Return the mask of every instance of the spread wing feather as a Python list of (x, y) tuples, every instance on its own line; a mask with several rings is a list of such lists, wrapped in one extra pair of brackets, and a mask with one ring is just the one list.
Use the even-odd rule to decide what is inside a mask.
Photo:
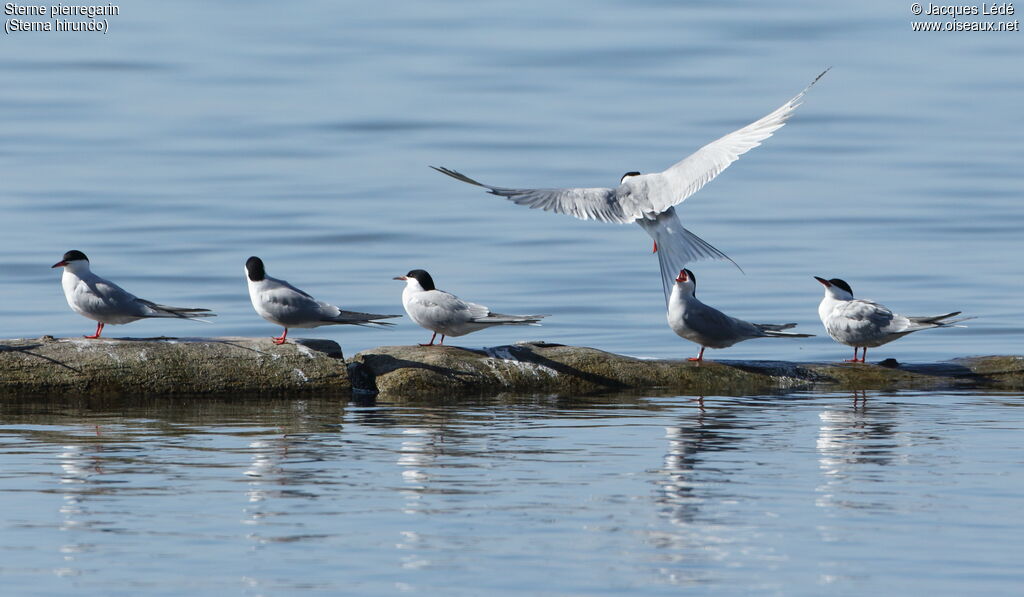
[(538, 189), (516, 189), (490, 186), (451, 169), (430, 166), (435, 170), (463, 182), (487, 189), (492, 194), (507, 198), (517, 204), (526, 206), (532, 209), (540, 209), (573, 216), (583, 220), (594, 220), (611, 223), (631, 223), (637, 218), (631, 214), (624, 214), (615, 189), (605, 188), (560, 188)]
[(699, 190), (745, 153), (759, 145), (787, 122), (812, 86), (826, 73), (827, 68), (801, 92), (772, 112), (758, 120), (709, 143), (659, 174), (649, 175), (656, 180), (649, 181), (650, 187), (647, 196), (651, 203), (650, 208), (657, 213), (680, 203)]
[(803, 91), (769, 114), (706, 145), (662, 172), (631, 177), (616, 188), (563, 188), (517, 189), (487, 185), (452, 169), (430, 166), (435, 170), (462, 182), (484, 188), (494, 195), (505, 197), (518, 204), (532, 208), (570, 215), (585, 220), (595, 220), (613, 223), (629, 223), (645, 217), (653, 217), (682, 202), (713, 179), (743, 154), (759, 145), (785, 124), (799, 105), (807, 92), (827, 71), (820, 73)]

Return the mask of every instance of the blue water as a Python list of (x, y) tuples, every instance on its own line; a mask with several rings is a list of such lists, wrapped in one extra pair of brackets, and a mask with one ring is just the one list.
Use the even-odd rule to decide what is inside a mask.
[[(822, 291), (810, 276), (844, 277), (858, 293), (913, 315), (961, 310), (979, 317), (968, 329), (919, 334), (875, 353), (914, 362), (981, 353), (1018, 352), (1024, 324), (1020, 306), (1020, 239), (1024, 105), (1021, 33), (913, 33), (908, 7), (880, 1), (839, 7), (799, 1), (767, 9), (760, 3), (525, 2), (482, 6), (464, 2), (357, 4), (204, 3), (123, 7), (107, 34), (25, 33), (5, 36), (0, 70), (8, 83), (0, 96), (4, 229), (0, 244), (5, 336), (87, 334), (92, 326), (65, 306), (52, 264), (71, 247), (87, 252), (97, 272), (154, 301), (214, 308), (221, 314), (215, 326), (175, 322), (144, 322), (108, 330), (108, 335), (271, 335), (279, 331), (255, 316), (247, 299), (241, 265), (250, 254), (264, 257), (270, 273), (349, 308), (401, 313), (398, 275), (418, 266), (430, 270), (441, 287), (504, 312), (552, 313), (545, 328), (491, 330), (459, 341), (472, 347), (528, 339), (583, 344), (644, 356), (687, 357), (696, 349), (668, 330), (650, 240), (638, 227), (602, 224), (526, 209), (441, 176), (427, 165), (454, 167), (493, 184), (512, 186), (611, 186), (628, 170), (659, 171), (702, 145), (771, 111), (832, 65), (789, 124), (681, 206), (684, 222), (744, 266), (745, 276), (726, 263), (695, 263), (702, 299), (740, 317), (763, 322), (793, 321), (820, 333), (815, 308)], [(807, 341), (752, 341), (716, 355), (722, 358), (836, 359), (848, 350), (820, 336)], [(348, 352), (427, 339), (408, 319), (395, 331), (323, 329), (296, 333), (337, 338)]]
[[(94, 325), (67, 309), (53, 265), (70, 248), (87, 252), (96, 271), (152, 301), (216, 309), (214, 325), (159, 320), (107, 328), (105, 335), (277, 335), (250, 307), (241, 266), (250, 254), (263, 257), (270, 273), (349, 309), (401, 314), (399, 274), (425, 267), (441, 287), (504, 312), (551, 313), (543, 328), (500, 328), (458, 339), (457, 345), (486, 346), (527, 339), (585, 345), (645, 357), (680, 358), (697, 352), (666, 326), (657, 262), (640, 228), (593, 223), (522, 208), (437, 174), (427, 165), (446, 166), (502, 186), (611, 186), (628, 170), (659, 171), (702, 145), (775, 109), (831, 65), (789, 124), (681, 206), (685, 224), (741, 264), (696, 263), (700, 298), (728, 313), (758, 322), (797, 322), (816, 339), (744, 342), (710, 358), (848, 359), (850, 350), (821, 335), (815, 275), (845, 278), (857, 293), (914, 316), (960, 310), (977, 317), (968, 328), (919, 333), (871, 353), (918, 363), (976, 354), (1020, 354), (1024, 322), (1020, 297), (1024, 175), (1024, 46), (1022, 33), (911, 32), (910, 3), (579, 1), (338, 3), (304, 2), (125, 3), (105, 34), (15, 33), (0, 38), (0, 325), (6, 338), (91, 334)], [(1011, 593), (1019, 586), (1019, 397), (902, 395), (870, 397), (866, 410), (836, 396), (728, 398), (702, 419), (688, 398), (624, 399), (619, 408), (530, 401), (498, 405), (362, 411), (336, 403), (180, 403), (156, 409), (103, 405), (4, 417), (0, 502), (4, 512), (0, 583), (18, 592), (155, 593), (419, 592), (424, 593), (676, 593), (679, 585), (717, 594)], [(428, 334), (403, 318), (395, 330), (297, 329), (292, 335), (338, 339), (348, 354), (380, 345), (425, 342)]]
[(965, 595), (1019, 595), (1024, 524), (1018, 514), (1024, 476), (1019, 438), (1024, 431), (1021, 395), (869, 394), (704, 399), (703, 409), (691, 398), (636, 397), (582, 402), (566, 400), (508, 401), (453, 405), (346, 407), (332, 400), (279, 402), (4, 404), (0, 432), (0, 554), (0, 578), (6, 594), (189, 595), (359, 594), (486, 595)]

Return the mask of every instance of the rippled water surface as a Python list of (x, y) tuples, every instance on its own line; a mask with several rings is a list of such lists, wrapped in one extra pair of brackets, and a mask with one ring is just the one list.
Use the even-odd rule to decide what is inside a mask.
[[(879, 1), (823, 6), (818, 2), (686, 2), (344, 3), (317, 1), (301, 4), (184, 1), (122, 6), (107, 35), (21, 33), (3, 38), (0, 149), (4, 233), (0, 239), (4, 334), (17, 337), (87, 333), (91, 325), (66, 309), (52, 265), (70, 247), (86, 251), (97, 271), (147, 299), (215, 308), (221, 314), (214, 327), (180, 322), (142, 322), (106, 331), (112, 335), (266, 335), (278, 332), (255, 316), (247, 300), (241, 265), (250, 254), (264, 257), (270, 271), (325, 299), (358, 309), (400, 313), (400, 286), (390, 278), (416, 267), (430, 270), (441, 287), (506, 312), (551, 313), (544, 328), (492, 330), (461, 340), (472, 347), (529, 339), (585, 344), (645, 356), (688, 356), (694, 351), (666, 327), (656, 262), (647, 236), (637, 227), (595, 223), (526, 209), (435, 173), (427, 165), (454, 167), (493, 184), (509, 186), (613, 186), (626, 170), (660, 171), (703, 144), (772, 111), (832, 65), (789, 124), (682, 205), (686, 225), (741, 263), (747, 275), (724, 263), (696, 263), (702, 299), (754, 322), (793, 321), (815, 333), (821, 288), (810, 276), (843, 277), (857, 292), (912, 315), (963, 310), (980, 318), (967, 329), (914, 335), (877, 354), (915, 361), (1021, 350), (1020, 254), (1024, 97), (1024, 33), (913, 33), (909, 5)], [(806, 341), (750, 341), (727, 352), (734, 358), (830, 359), (847, 352), (821, 336)], [(340, 339), (349, 353), (379, 345), (425, 341), (423, 331), (405, 320), (396, 331), (334, 329), (295, 333)]]
[[(816, 275), (845, 278), (858, 293), (913, 316), (959, 310), (978, 317), (966, 328), (916, 334), (871, 354), (911, 362), (1021, 352), (1024, 113), (1024, 33), (912, 33), (910, 3), (576, 1), (350, 3), (316, 1), (124, 3), (107, 33), (16, 33), (0, 38), (0, 323), (4, 337), (83, 335), (94, 328), (67, 308), (52, 264), (69, 248), (86, 251), (97, 271), (147, 299), (216, 309), (215, 325), (155, 320), (107, 330), (108, 335), (276, 335), (249, 306), (241, 266), (249, 255), (263, 256), (270, 273), (351, 309), (400, 314), (399, 273), (425, 267), (444, 288), (504, 312), (551, 313), (543, 328), (503, 328), (460, 338), (459, 344), (478, 347), (528, 339), (586, 345), (646, 357), (683, 357), (696, 351), (666, 327), (657, 264), (643, 231), (528, 210), (437, 174), (426, 166), (447, 166), (500, 186), (612, 186), (625, 171), (659, 171), (702, 145), (775, 109), (831, 65), (789, 124), (681, 206), (687, 226), (742, 264), (696, 263), (701, 299), (751, 321), (797, 322), (816, 339), (747, 342), (711, 357), (829, 361), (849, 354), (820, 333)], [(688, 397), (358, 407), (336, 401), (248, 402), (0, 403), (0, 586), (5, 594), (286, 594), (305, 590), (336, 594), (679, 594), (1017, 594), (1022, 585), (1020, 395), (867, 395), (709, 398), (703, 411)], [(426, 340), (425, 332), (404, 319), (394, 331), (330, 329), (292, 333), (338, 339), (347, 352)]]
[(871, 394), (730, 398), (692, 398), (620, 397), (588, 402), (550, 399), (425, 406), (355, 406), (328, 400), (225, 402), (208, 401), (41, 404), (28, 401), (0, 407), (0, 509), (2, 516), (0, 577), (9, 594), (285, 594), (306, 590), (331, 594), (526, 594), (549, 595), (652, 594), (917, 595), (1016, 594), (1021, 586), (1024, 524), (1017, 514), (1023, 489), (1021, 395)]

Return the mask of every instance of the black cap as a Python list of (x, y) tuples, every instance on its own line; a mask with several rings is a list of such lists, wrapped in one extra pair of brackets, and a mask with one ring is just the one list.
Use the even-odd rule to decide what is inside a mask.
[(248, 279), (252, 281), (260, 281), (264, 280), (266, 275), (263, 261), (258, 257), (252, 256), (248, 258), (245, 264)]
[(436, 288), (430, 274), (424, 270), (420, 269), (416, 269), (408, 272), (405, 276), (416, 279), (424, 290), (435, 290)]
[(829, 283), (832, 285), (840, 288), (852, 295), (853, 293), (851, 288), (849, 284), (843, 280), (837, 278), (829, 279)]
[(88, 257), (82, 252), (77, 250), (70, 250), (65, 253), (62, 258), (63, 261), (74, 261), (81, 260), (88, 261)]

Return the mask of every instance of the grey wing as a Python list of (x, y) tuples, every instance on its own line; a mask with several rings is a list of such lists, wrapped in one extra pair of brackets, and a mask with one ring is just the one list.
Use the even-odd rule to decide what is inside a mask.
[(462, 301), (468, 310), (471, 319), (475, 320), (487, 318), (491, 314), (491, 310), (486, 306), (466, 301)]
[(756, 337), (764, 334), (753, 325), (748, 322), (731, 317), (710, 306), (700, 303), (698, 308), (692, 307), (686, 311), (685, 319), (686, 325), (693, 330), (710, 339), (714, 339), (718, 343), (734, 343), (744, 339)]
[(281, 318), (297, 318), (301, 320), (316, 321), (337, 314), (339, 310), (333, 306), (317, 300), (312, 296), (283, 280), (268, 277), (266, 279), (267, 283), (261, 291), (261, 299), (266, 309), (277, 314)]
[(846, 302), (836, 308), (835, 313), (841, 317), (833, 320), (837, 326), (844, 328), (835, 330), (842, 333), (853, 333), (867, 336), (876, 335), (884, 335), (903, 332), (909, 324), (909, 320), (905, 317), (895, 313), (890, 309), (878, 303), (863, 299), (855, 299)]
[(316, 299), (306, 292), (296, 287), (285, 280), (274, 278), (267, 276), (265, 279), (274, 283), (274, 288), (286, 289), (305, 297), (317, 303)]
[(78, 301), (87, 311), (98, 314), (113, 315), (136, 315), (142, 317), (150, 313), (149, 307), (141, 300), (114, 283), (98, 277), (91, 281), (82, 281), (83, 286), (79, 292)]
[(432, 290), (417, 294), (412, 300), (420, 318), (438, 325), (455, 325), (464, 323), (471, 320), (474, 312), (483, 317), (489, 310), (485, 307), (466, 302), (447, 292), (438, 290)]
[(746, 152), (758, 146), (786, 123), (811, 87), (825, 74), (827, 70), (820, 74), (803, 91), (769, 114), (758, 120), (709, 143), (687, 157), (660, 173), (646, 176), (647, 180), (636, 181), (648, 185), (645, 195), (650, 202), (650, 208), (659, 213), (672, 206), (680, 203), (703, 187)]
[(487, 189), (492, 194), (507, 198), (517, 204), (526, 206), (532, 209), (540, 209), (573, 216), (583, 220), (595, 220), (612, 223), (629, 223), (634, 221), (638, 216), (633, 213), (626, 213), (620, 201), (619, 189), (603, 188), (561, 188), (539, 189), (515, 189), (486, 185), (456, 171), (445, 168), (430, 167), (435, 170), (463, 182)]

